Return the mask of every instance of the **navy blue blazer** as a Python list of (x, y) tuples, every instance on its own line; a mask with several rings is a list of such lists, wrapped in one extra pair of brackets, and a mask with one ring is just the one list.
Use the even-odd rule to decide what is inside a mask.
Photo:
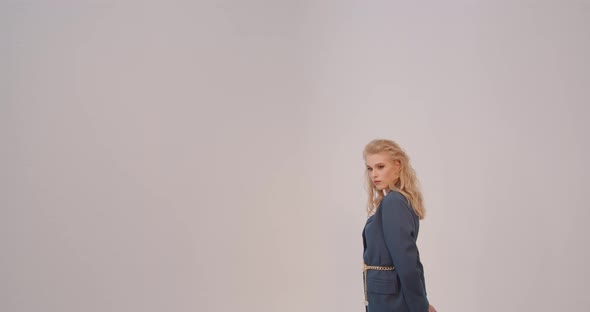
[(364, 264), (378, 266), (394, 266), (395, 270), (385, 271), (367, 270), (367, 286), (368, 312), (427, 312), (429, 305), (426, 290), (423, 265), (420, 260), (419, 253), (416, 243), (419, 230), (419, 218), (414, 212), (408, 200), (399, 192), (391, 190), (384, 198), (377, 208), (375, 213), (368, 218), (362, 233), (364, 250), (363, 254)]

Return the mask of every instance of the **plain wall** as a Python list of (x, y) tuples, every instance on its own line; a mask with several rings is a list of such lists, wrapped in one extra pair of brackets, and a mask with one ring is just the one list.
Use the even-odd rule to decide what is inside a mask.
[(362, 228), (366, 219), (363, 146), (374, 138), (393, 138), (408, 152), (422, 185), (427, 212), (418, 240), (430, 302), (440, 311), (585, 311), (590, 305), (586, 283), (590, 279), (586, 195), (589, 183), (590, 1), (454, 1), (425, 3), (390, 1), (241, 1), (131, 2), (121, 1), (2, 1), (0, 5), (0, 212), (0, 311), (39, 311), (224, 311), (364, 311), (362, 277)]

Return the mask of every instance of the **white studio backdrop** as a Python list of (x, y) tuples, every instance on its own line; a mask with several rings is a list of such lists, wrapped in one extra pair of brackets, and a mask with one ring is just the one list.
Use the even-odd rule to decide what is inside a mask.
[(590, 1), (459, 1), (419, 3), (404, 1), (212, 1), (208, 2), (40, 1), (0, 1), (0, 156), (0, 310), (13, 312), (126, 311), (255, 311), (259, 312), (364, 311), (361, 266), (365, 200), (362, 149), (373, 138), (395, 139), (407, 151), (422, 183), (428, 217), (421, 224), (419, 243), (430, 302), (440, 311), (586, 311), (590, 305), (585, 282), (590, 280), (586, 193), (588, 188), (590, 71)]

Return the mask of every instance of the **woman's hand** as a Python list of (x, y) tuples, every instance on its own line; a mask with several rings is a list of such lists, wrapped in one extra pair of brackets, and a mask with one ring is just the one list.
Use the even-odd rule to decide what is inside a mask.
[(437, 312), (435, 308), (431, 305), (429, 305), (429, 307), (428, 312)]

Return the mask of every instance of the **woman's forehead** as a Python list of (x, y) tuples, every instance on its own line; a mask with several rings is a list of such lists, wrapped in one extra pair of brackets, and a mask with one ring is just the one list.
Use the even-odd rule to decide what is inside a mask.
[(367, 165), (371, 166), (380, 163), (387, 163), (391, 162), (390, 158), (388, 154), (383, 152), (384, 153), (372, 154), (367, 155), (365, 160), (366, 164)]

